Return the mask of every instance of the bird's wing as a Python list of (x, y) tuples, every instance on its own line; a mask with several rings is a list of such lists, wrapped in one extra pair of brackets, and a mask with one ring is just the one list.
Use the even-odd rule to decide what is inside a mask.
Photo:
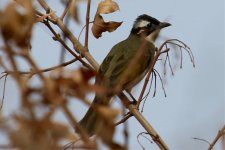
[(116, 83), (118, 79), (116, 78), (120, 77), (120, 74), (125, 70), (129, 63), (129, 60), (133, 59), (131, 58), (133, 53), (129, 53), (130, 48), (127, 44), (127, 41), (125, 40), (115, 45), (111, 50), (104, 60), (100, 67), (98, 74), (102, 77), (101, 80), (102, 81), (96, 81), (99, 83), (103, 83), (103, 85), (110, 86), (115, 86)]

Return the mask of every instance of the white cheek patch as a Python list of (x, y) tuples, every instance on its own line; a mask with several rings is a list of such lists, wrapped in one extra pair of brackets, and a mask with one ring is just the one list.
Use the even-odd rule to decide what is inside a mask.
[(149, 21), (143, 20), (139, 21), (136, 25), (135, 23), (135, 28), (137, 28), (146, 27), (149, 23)]

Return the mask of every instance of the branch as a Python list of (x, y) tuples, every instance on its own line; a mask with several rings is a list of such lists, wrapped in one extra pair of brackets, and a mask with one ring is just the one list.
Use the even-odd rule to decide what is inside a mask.
[(3, 91), (3, 93), (1, 102), (0, 111), (2, 110), (4, 102), (5, 94), (6, 88), (7, 74), (5, 75), (4, 74), (1, 78), (5, 76), (4, 80)]
[[(170, 62), (170, 59), (168, 53), (170, 50), (167, 45), (170, 44), (175, 46), (179, 48), (182, 56), (182, 49), (186, 51), (187, 51), (188, 54), (193, 65), (194, 68), (195, 66), (194, 56), (190, 48), (183, 42), (177, 39), (170, 39), (163, 42), (163, 44), (157, 50), (152, 62), (151, 63), (149, 68), (150, 68), (145, 81), (136, 106), (137, 110), (139, 107), (141, 102), (142, 102), (145, 91), (148, 83), (151, 76), (151, 74), (154, 70), (154, 67), (156, 63), (159, 58), (160, 55), (166, 53), (166, 58), (165, 63), (166, 63), (168, 59), (168, 61), (170, 69), (173, 75), (173, 71), (172, 66)], [(181, 56), (181, 63), (180, 67), (182, 67), (182, 62), (183, 58)], [(164, 93), (165, 95), (165, 91), (163, 87)], [(161, 78), (160, 80), (162, 81)]]
[(151, 63), (149, 68), (150, 68), (148, 73), (146, 77), (146, 79), (143, 86), (142, 90), (137, 103), (136, 108), (139, 108), (140, 104), (142, 100), (142, 98), (146, 89), (147, 85), (149, 81), (149, 79), (151, 75), (152, 72), (157, 60), (158, 60), (158, 58), (161, 54), (161, 52), (163, 48), (163, 46), (161, 46), (156, 52), (155, 57), (154, 57), (152, 62)]
[[(71, 60), (69, 61), (56, 66), (44, 69), (33, 71), (16, 71), (20, 74), (30, 74), (34, 75), (35, 74), (39, 74), (45, 72), (51, 71), (56, 69), (61, 68), (73, 63), (74, 62), (78, 60), (76, 59)], [(14, 71), (6, 71), (2, 73), (11, 74), (15, 73), (15, 71)]]
[(144, 117), (137, 109), (135, 105), (131, 104), (130, 104), (129, 100), (124, 93), (122, 93), (122, 92), (118, 94), (118, 96), (122, 101), (124, 106), (126, 106), (134, 117), (135, 117), (145, 130), (149, 133), (152, 138), (152, 139), (158, 146), (161, 150), (169, 150), (169, 149), (165, 142), (164, 142), (160, 136), (154, 129), (150, 124)]
[[(69, 40), (70, 40), (73, 45), (74, 49), (78, 52), (76, 53), (81, 53), (82, 57), (83, 55), (95, 69), (96, 70), (98, 70), (99, 64), (97, 62), (88, 51), (88, 49), (82, 45), (72, 33), (62, 21), (54, 12), (51, 16), (55, 21), (52, 22), (50, 19), (51, 22), (56, 24), (64, 33)], [(47, 13), (52, 12), (53, 12), (52, 10), (44, 0), (38, 0), (38, 1), (42, 7), (46, 10)]]
[(43, 21), (43, 22), (49, 29), (53, 34), (55, 37), (53, 37), (53, 39), (61, 43), (64, 48), (78, 60), (79, 60), (83, 65), (91, 70), (93, 70), (93, 68), (88, 64), (80, 57), (75, 53), (74, 54), (73, 50), (71, 50), (60, 36), (60, 35), (55, 32), (55, 31), (51, 26), (48, 21)]
[(220, 129), (217, 135), (213, 141), (212, 144), (211, 143), (209, 147), (208, 150), (212, 150), (214, 146), (220, 138), (224, 135), (225, 135), (225, 124), (221, 130)]
[(85, 40), (85, 46), (88, 50), (88, 41), (89, 27), (90, 11), (91, 0), (88, 0), (87, 5), (86, 21), (86, 27)]
[(69, 0), (67, 3), (65, 8), (60, 18), (62, 20), (63, 20), (67, 13), (69, 9), (71, 4), (72, 4), (72, 0)]
[(129, 112), (126, 116), (125, 114), (125, 117), (121, 119), (121, 120), (116, 123), (115, 122), (115, 126), (119, 125), (119, 124), (123, 123), (131, 117), (134, 116), (130, 113)]

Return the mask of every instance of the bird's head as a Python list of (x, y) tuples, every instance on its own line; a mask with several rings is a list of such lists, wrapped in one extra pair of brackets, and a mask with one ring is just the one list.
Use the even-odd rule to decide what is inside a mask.
[(138, 17), (134, 23), (133, 28), (132, 27), (131, 33), (137, 35), (142, 35), (146, 37), (150, 35), (156, 33), (154, 32), (159, 32), (161, 29), (166, 27), (171, 26), (171, 24), (166, 22), (161, 22), (158, 20), (152, 17), (145, 14), (143, 14)]

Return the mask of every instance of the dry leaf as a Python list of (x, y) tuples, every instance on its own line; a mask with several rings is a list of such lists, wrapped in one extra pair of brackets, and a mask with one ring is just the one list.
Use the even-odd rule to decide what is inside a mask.
[(101, 37), (102, 33), (103, 32), (107, 32), (105, 31), (112, 32), (118, 28), (122, 23), (123, 22), (114, 22), (112, 21), (108, 22), (104, 22), (104, 21), (101, 15), (97, 14), (96, 14), (94, 22), (92, 27), (92, 31), (93, 35), (97, 38)]
[(101, 2), (100, 1), (98, 8), (98, 12), (99, 14), (103, 13), (101, 14), (106, 14), (114, 12), (120, 9), (119, 8), (119, 7), (117, 3), (112, 1), (113, 0), (106, 0)]
[(101, 37), (102, 33), (103, 32), (107, 32), (105, 31), (111, 32), (117, 29), (122, 23), (123, 22), (115, 22), (113, 21), (105, 22), (103, 18), (100, 14), (105, 14), (112, 13), (120, 9), (117, 3), (112, 1), (113, 0), (106, 0), (104, 1), (99, 3), (97, 12), (96, 13), (93, 24), (92, 28), (92, 32), (95, 37), (97, 38)]
[(72, 16), (73, 19), (78, 23), (80, 23), (80, 17), (79, 19), (80, 14), (79, 16), (78, 2), (77, 0), (72, 0), (72, 4), (71, 2), (68, 13), (71, 17)]
[(35, 21), (34, 9), (33, 9), (31, 1), (19, 1), (20, 5), (16, 3), (10, 3), (0, 15), (1, 20), (0, 23), (1, 30), (3, 37), (7, 42), (11, 40), (12, 41), (13, 41), (20, 47), (29, 46), (29, 44), (31, 36), (32, 28)]

